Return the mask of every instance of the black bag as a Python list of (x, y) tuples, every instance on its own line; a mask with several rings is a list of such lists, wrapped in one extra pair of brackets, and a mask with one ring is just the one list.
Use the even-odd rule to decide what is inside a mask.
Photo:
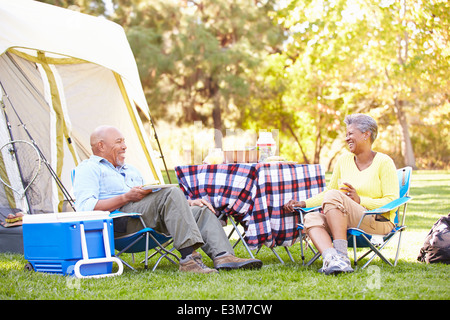
[(420, 253), (417, 259), (422, 262), (431, 263), (441, 263), (450, 264), (450, 213), (447, 217), (443, 216), (434, 224), (429, 233), (425, 239), (423, 247), (420, 249)]

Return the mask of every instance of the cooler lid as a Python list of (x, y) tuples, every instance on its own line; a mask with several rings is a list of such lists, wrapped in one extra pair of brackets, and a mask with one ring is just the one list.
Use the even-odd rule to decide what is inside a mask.
[(42, 214), (24, 215), (23, 220), (23, 224), (49, 223), (64, 222), (86, 221), (89, 220), (101, 220), (108, 219), (110, 213), (107, 211), (85, 211), (83, 212), (72, 212), (50, 213)]

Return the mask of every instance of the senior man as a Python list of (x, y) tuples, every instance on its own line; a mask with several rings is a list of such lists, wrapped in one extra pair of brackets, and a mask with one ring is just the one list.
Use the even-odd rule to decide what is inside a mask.
[[(142, 213), (142, 217), (148, 227), (152, 228), (158, 232), (170, 235), (174, 241), (174, 246), (181, 254), (179, 271), (202, 273), (215, 273), (219, 270), (224, 270), (244, 268), (261, 268), (262, 262), (256, 259), (244, 259), (236, 257), (228, 239), (219, 221), (214, 214), (214, 209), (211, 204), (201, 199), (191, 200), (186, 200), (181, 190), (176, 187), (164, 188), (158, 191), (145, 190), (141, 187), (144, 183), (142, 176), (136, 168), (125, 163), (126, 144), (124, 136), (117, 128), (110, 126), (101, 126), (94, 130), (90, 137), (90, 141), (93, 154), (89, 159), (85, 160), (75, 169), (74, 192), (76, 199), (76, 207), (78, 211), (90, 211), (94, 210), (132, 212)], [(116, 236), (135, 233), (141, 229), (140, 222), (136, 219), (114, 219), (114, 228)], [(205, 253), (213, 260), (215, 269), (208, 268), (202, 261), (201, 255), (196, 252), (197, 248), (202, 248)]]

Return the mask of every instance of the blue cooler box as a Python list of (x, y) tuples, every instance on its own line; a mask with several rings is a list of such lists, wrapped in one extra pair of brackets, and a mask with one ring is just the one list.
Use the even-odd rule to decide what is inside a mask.
[[(108, 276), (121, 274), (123, 269), (121, 261), (113, 256), (114, 252), (113, 224), (108, 212), (98, 211), (90, 212), (74, 212), (25, 215), (23, 219), (23, 233), (24, 255), (35, 271), (65, 275), (74, 275), (79, 278)], [(112, 274), (112, 265), (115, 261), (119, 266), (119, 272)]]

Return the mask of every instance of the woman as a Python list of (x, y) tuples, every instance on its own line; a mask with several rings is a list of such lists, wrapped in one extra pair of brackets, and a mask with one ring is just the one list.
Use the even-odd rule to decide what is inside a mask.
[[(312, 207), (321, 205), (324, 212), (313, 212), (305, 215), (305, 230), (323, 257), (323, 267), (320, 271), (329, 274), (345, 272), (353, 272), (347, 253), (347, 228), (357, 227), (364, 211), (380, 207), (399, 197), (399, 189), (395, 164), (389, 156), (372, 150), (372, 144), (376, 138), (378, 129), (375, 120), (369, 116), (361, 114), (354, 114), (346, 117), (344, 121), (347, 126), (346, 142), (351, 153), (346, 153), (340, 157), (335, 167), (329, 184), (325, 191), (305, 201), (290, 200), (285, 206), (285, 211), (292, 212), (297, 207)], [(385, 234), (394, 228), (395, 211), (381, 215), (366, 215), (359, 228), (370, 234)]]

